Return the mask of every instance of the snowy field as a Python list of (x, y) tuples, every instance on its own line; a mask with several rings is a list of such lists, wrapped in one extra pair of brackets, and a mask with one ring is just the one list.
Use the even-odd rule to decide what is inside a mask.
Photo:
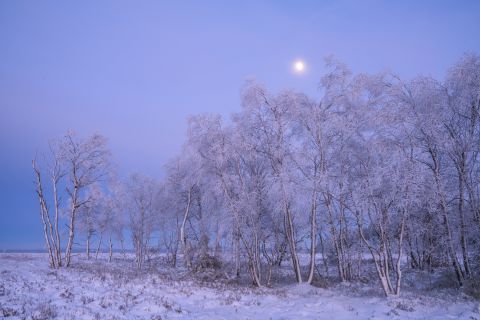
[(0, 254), (0, 316), (9, 319), (170, 319), (447, 319), (480, 319), (480, 303), (463, 294), (440, 290), (429, 294), (421, 294), (406, 290), (400, 298), (387, 299), (382, 296), (381, 292), (360, 284), (337, 284), (325, 289), (312, 286), (290, 284), (258, 289), (245, 285), (228, 284), (224, 282), (203, 282), (190, 276), (184, 272), (176, 272), (166, 267), (151, 269), (143, 273), (136, 273), (129, 263), (119, 258), (110, 264), (103, 259), (88, 261), (77, 257), (71, 269), (49, 270), (44, 254)]

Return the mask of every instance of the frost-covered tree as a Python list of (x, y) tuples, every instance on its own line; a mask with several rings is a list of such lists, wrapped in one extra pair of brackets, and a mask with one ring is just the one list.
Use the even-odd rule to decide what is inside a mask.
[[(45, 193), (46, 184), (42, 179), (42, 173), (35, 159), (33, 165), (36, 178), (37, 193), (40, 203), (42, 221), (44, 226), (47, 249), (50, 253), (50, 263), (52, 267), (69, 266), (71, 262), (71, 256), (77, 222), (77, 215), (80, 208), (86, 203), (82, 198), (83, 194), (89, 186), (97, 182), (106, 176), (109, 164), (109, 152), (106, 146), (106, 139), (99, 135), (94, 135), (86, 139), (80, 139), (73, 132), (69, 132), (62, 138), (50, 143), (51, 156), (46, 159), (46, 167), (50, 174), (53, 197), (53, 205), (54, 217), (50, 219), (50, 214), (47, 197)], [(67, 218), (68, 237), (63, 259), (60, 254), (61, 246), (59, 227), (60, 211), (64, 211)], [(60, 188), (64, 187), (64, 193)]]
[[(235, 278), (246, 272), (255, 286), (271, 285), (285, 261), (291, 260), (290, 275), (299, 283), (313, 283), (321, 272), (317, 265), (320, 252), (324, 271), (328, 276), (331, 264), (338, 272), (338, 282), (354, 281), (364, 275), (366, 269), (375, 270), (384, 293), (388, 296), (401, 294), (402, 272), (408, 267), (432, 272), (437, 268), (450, 271), (460, 286), (479, 275), (480, 199), (479, 135), (480, 131), (480, 58), (474, 54), (467, 54), (449, 70), (444, 82), (421, 76), (405, 82), (392, 73), (355, 74), (344, 64), (330, 57), (326, 59), (326, 72), (320, 80), (319, 97), (315, 98), (288, 89), (274, 94), (255, 81), (247, 81), (241, 92), (241, 109), (227, 122), (218, 115), (200, 115), (189, 117), (187, 137), (181, 152), (166, 165), (164, 178), (158, 183), (145, 176), (133, 175), (124, 183), (97, 183), (105, 173), (108, 155), (104, 140), (98, 136), (83, 141), (70, 134), (52, 145), (45, 173), (33, 162), (46, 244), (51, 266), (69, 264), (77, 217), (86, 236), (88, 257), (91, 237), (99, 240), (108, 235), (112, 252), (112, 237), (123, 243), (123, 228), (129, 229), (135, 250), (137, 267), (143, 267), (153, 235), (159, 234), (159, 242), (175, 267), (178, 251), (190, 273), (196, 271), (212, 258), (230, 267)], [(69, 235), (65, 257), (61, 257), (60, 222), (66, 216)], [(52, 209), (49, 205), (46, 188), (52, 189)], [(300, 259), (305, 252), (309, 261)]]
[(148, 255), (148, 250), (152, 233), (156, 227), (158, 208), (157, 201), (159, 193), (159, 188), (157, 183), (150, 178), (139, 174), (132, 174), (125, 183), (123, 197), (128, 216), (128, 227), (132, 238), (132, 242), (135, 252), (136, 265), (139, 270), (143, 267)]

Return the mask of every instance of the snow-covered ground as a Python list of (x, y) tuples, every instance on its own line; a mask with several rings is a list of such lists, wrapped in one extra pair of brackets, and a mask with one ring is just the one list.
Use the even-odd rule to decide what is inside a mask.
[(49, 269), (44, 254), (0, 254), (0, 317), (11, 319), (227, 319), (431, 319), (480, 319), (480, 303), (464, 295), (435, 294), (429, 295), (406, 292), (398, 299), (385, 299), (379, 292), (356, 285), (336, 285), (328, 289), (292, 284), (258, 289), (233, 284), (200, 282), (185, 274), (172, 276), (173, 270), (163, 270), (159, 268), (142, 273), (136, 273), (130, 264), (119, 259), (110, 264), (104, 260), (94, 261), (77, 258), (72, 268), (57, 270)]

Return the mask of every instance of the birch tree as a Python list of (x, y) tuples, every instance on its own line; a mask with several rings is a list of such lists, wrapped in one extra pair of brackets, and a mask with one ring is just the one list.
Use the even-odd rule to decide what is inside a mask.
[[(80, 139), (72, 132), (68, 132), (64, 137), (51, 143), (50, 147), (52, 156), (48, 165), (52, 182), (53, 195), (54, 219), (50, 218), (49, 206), (44, 192), (45, 183), (42, 179), (41, 170), (38, 166), (36, 160), (32, 161), (36, 178), (37, 194), (39, 198), (43, 222), (46, 230), (46, 239), (47, 247), (51, 253), (51, 267), (69, 266), (71, 262), (71, 254), (74, 241), (78, 210), (86, 203), (81, 198), (87, 187), (100, 180), (107, 174), (110, 153), (106, 147), (106, 139), (99, 135), (94, 135), (86, 139)], [(68, 238), (63, 259), (60, 254), (61, 242), (59, 228), (60, 210), (64, 210), (63, 204), (68, 205), (67, 214)], [(65, 186), (65, 192), (59, 190), (60, 186)], [(66, 202), (62, 201), (67, 198)]]
[(138, 174), (134, 174), (129, 177), (125, 184), (125, 196), (129, 219), (129, 226), (131, 234), (133, 246), (135, 251), (135, 258), (136, 266), (139, 270), (143, 268), (147, 255), (152, 233), (155, 229), (157, 212), (156, 201), (158, 198), (158, 185), (150, 178)]

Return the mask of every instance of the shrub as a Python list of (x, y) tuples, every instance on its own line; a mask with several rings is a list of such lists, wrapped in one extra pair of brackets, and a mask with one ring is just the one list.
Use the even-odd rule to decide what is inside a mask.
[(32, 320), (46, 320), (56, 318), (57, 314), (56, 308), (52, 305), (46, 303), (39, 305), (39, 307), (33, 312), (32, 316)]
[(222, 268), (222, 264), (221, 260), (216, 257), (207, 254), (202, 256), (201, 256), (195, 261), (194, 270), (196, 272), (202, 272), (212, 270), (219, 270)]
[(431, 290), (432, 289), (443, 289), (454, 288), (458, 287), (458, 283), (456, 277), (454, 273), (450, 271), (443, 271), (441, 272), (440, 272), (437, 278), (433, 281)]
[(478, 300), (480, 300), (480, 277), (472, 277), (465, 280), (463, 289), (464, 293)]

